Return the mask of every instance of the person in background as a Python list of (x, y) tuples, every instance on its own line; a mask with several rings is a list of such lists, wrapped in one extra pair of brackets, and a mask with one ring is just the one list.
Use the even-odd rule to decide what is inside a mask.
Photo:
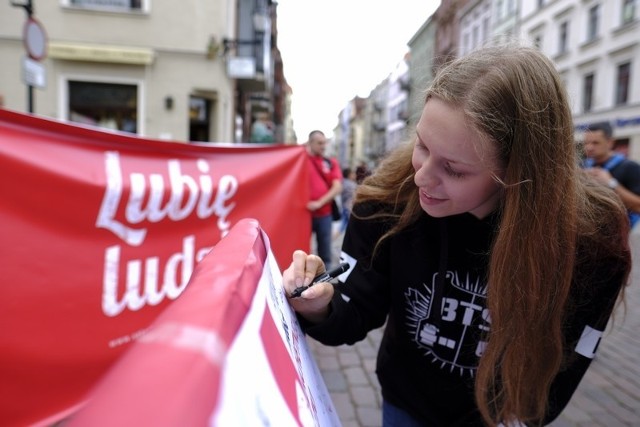
[(481, 48), (442, 67), (426, 91), (425, 104), (412, 141), (394, 150), (356, 190), (352, 214), (344, 238), (341, 257), (350, 267), (335, 284), (320, 282), (292, 298), (292, 292), (326, 269), (321, 259), (303, 251), (294, 251), (291, 264), (283, 273), (284, 288), (305, 332), (326, 345), (352, 344), (366, 337), (367, 333), (386, 324), (378, 355), (376, 372), (382, 388), (383, 426), (498, 426), (544, 425), (554, 420), (567, 404), (591, 362), (616, 302), (623, 298), (631, 266), (626, 211), (618, 196), (592, 179), (579, 166), (572, 117), (564, 85), (553, 63), (535, 47), (510, 46)]
[(266, 143), (270, 143), (274, 142), (274, 127), (273, 123), (269, 119), (269, 115), (265, 112), (259, 112), (256, 116), (254, 123), (252, 124), (251, 131), (250, 142)]
[(359, 185), (363, 180), (371, 174), (371, 172), (367, 166), (365, 162), (361, 162), (359, 166), (356, 169), (356, 181)]
[(310, 132), (308, 141), (306, 145), (308, 154), (309, 168), (309, 179), (310, 199), (307, 206), (312, 215), (312, 232), (315, 236), (317, 254), (329, 269), (332, 264), (332, 200), (342, 192), (342, 174), (336, 158), (325, 157), (327, 139), (322, 131), (315, 130)]
[(353, 199), (357, 185), (356, 178), (356, 174), (354, 170), (350, 168), (344, 168), (342, 171), (343, 179), (342, 184), (343, 188), (341, 194), (342, 218), (339, 232), (344, 234), (351, 212), (353, 203)]
[(615, 153), (614, 148), (615, 141), (612, 136), (612, 129), (609, 122), (598, 122), (588, 126), (584, 134), (584, 149), (586, 157), (584, 165), (588, 173), (600, 182), (615, 191), (621, 199), (627, 209), (631, 227), (635, 226), (640, 219), (640, 164), (627, 158), (621, 153)]

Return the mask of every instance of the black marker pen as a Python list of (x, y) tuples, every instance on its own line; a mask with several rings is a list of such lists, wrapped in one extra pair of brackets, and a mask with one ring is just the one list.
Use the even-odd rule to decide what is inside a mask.
[(337, 267), (329, 271), (320, 274), (313, 279), (309, 286), (304, 286), (296, 288), (292, 293), (290, 297), (293, 298), (299, 297), (305, 290), (317, 283), (324, 282), (328, 282), (333, 279), (334, 279), (349, 269), (349, 263), (344, 262)]

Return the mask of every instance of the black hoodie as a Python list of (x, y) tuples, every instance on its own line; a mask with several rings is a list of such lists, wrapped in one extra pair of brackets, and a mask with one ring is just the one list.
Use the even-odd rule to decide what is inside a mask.
[[(386, 325), (378, 355), (376, 372), (386, 401), (406, 411), (429, 426), (482, 426), (473, 393), (475, 373), (491, 323), (486, 304), (488, 254), (498, 220), (496, 213), (480, 220), (469, 213), (434, 219), (424, 213), (418, 222), (389, 239), (379, 247), (372, 262), (372, 252), (377, 241), (392, 225), (384, 221), (351, 217), (344, 239), (341, 260), (350, 262), (351, 269), (341, 277), (333, 299), (329, 318), (321, 324), (311, 325), (301, 320), (304, 329), (310, 336), (327, 345), (352, 344), (363, 339), (370, 330)], [(612, 310), (622, 282), (622, 274), (615, 274), (613, 265), (590, 265), (590, 271), (575, 275), (574, 282), (586, 276), (591, 283), (573, 283), (572, 304), (575, 308), (565, 328), (565, 341), (571, 344), (570, 364), (559, 373), (552, 387), (546, 422), (551, 422), (564, 408), (589, 365)], [(355, 208), (357, 213), (366, 214), (380, 207), (360, 205)]]

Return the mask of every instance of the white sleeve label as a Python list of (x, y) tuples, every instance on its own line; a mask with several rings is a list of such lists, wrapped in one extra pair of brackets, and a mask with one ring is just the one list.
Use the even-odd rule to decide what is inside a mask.
[(587, 325), (584, 330), (576, 346), (575, 351), (585, 357), (592, 359), (595, 355), (596, 350), (600, 342), (603, 332), (598, 330), (594, 329)]

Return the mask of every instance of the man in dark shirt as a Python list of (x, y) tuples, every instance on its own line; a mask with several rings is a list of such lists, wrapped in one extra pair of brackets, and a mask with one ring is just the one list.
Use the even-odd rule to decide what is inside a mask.
[(600, 182), (606, 185), (618, 194), (628, 211), (632, 228), (640, 219), (640, 164), (626, 158), (623, 154), (613, 151), (614, 143), (611, 125), (607, 122), (598, 122), (590, 125), (584, 133), (584, 147), (586, 156), (585, 165), (588, 172)]

